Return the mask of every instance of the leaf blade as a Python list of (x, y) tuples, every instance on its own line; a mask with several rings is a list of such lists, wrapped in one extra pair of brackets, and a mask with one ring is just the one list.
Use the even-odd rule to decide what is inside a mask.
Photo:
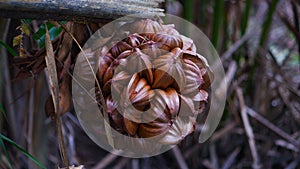
[(12, 166), (12, 162), (9, 156), (5, 145), (2, 138), (0, 136), (0, 145), (2, 149), (4, 152), (5, 156), (8, 161), (11, 168), (14, 169), (13, 164)]
[(1, 102), (0, 104), (0, 111), (4, 117), (7, 122), (7, 116), (3, 106)]
[(10, 139), (5, 136), (1, 134), (0, 135), (0, 139), (4, 140), (11, 144), (20, 151), (28, 158), (31, 160), (41, 168), (46, 169), (46, 167), (37, 160), (30, 154), (24, 149), (19, 145)]
[(52, 97), (54, 105), (54, 107), (56, 111), (56, 113), (58, 113), (59, 107), (59, 88), (57, 74), (55, 60), (54, 52), (53, 51), (53, 47), (51, 43), (49, 32), (47, 26), (46, 28), (45, 43), (46, 53), (46, 57), (45, 57), (47, 69), (48, 69), (49, 77), (48, 75), (50, 87), (50, 91), (53, 97)]
[(212, 43), (217, 49), (219, 39), (220, 27), (222, 26), (224, 14), (224, 0), (215, 0), (214, 12), (213, 25)]
[(18, 55), (16, 51), (4, 42), (1, 40), (0, 41), (0, 46), (4, 46), (2, 47), (6, 48), (7, 51), (13, 56), (17, 56)]

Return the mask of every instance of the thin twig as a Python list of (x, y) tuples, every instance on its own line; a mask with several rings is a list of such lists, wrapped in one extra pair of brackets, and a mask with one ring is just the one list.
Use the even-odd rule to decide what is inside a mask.
[(206, 167), (205, 168), (211, 169), (215, 169), (210, 161), (206, 159), (205, 159), (203, 160), (202, 161), (202, 165)]
[(215, 169), (219, 168), (218, 156), (217, 156), (215, 144), (213, 143), (212, 142), (209, 146), (210, 157), (211, 161), (212, 164)]
[(112, 151), (114, 152), (110, 153), (105, 157), (97, 164), (91, 169), (102, 169), (109, 165), (111, 163), (117, 158), (118, 158), (118, 154), (119, 155), (123, 152), (121, 151)]
[(300, 103), (300, 92), (298, 92), (298, 90), (289, 83), (290, 81), (290, 77), (286, 76), (286, 75), (282, 69), (281, 68), (279, 64), (277, 63), (276, 58), (272, 51), (270, 50), (268, 50), (268, 52), (271, 57), (271, 59), (274, 64), (271, 65), (275, 65), (271, 68), (273, 68), (275, 72), (279, 74), (282, 78), (284, 82), (285, 83), (280, 82), (278, 79), (274, 78), (274, 80), (279, 82), (287, 88), (290, 92), (291, 93), (296, 96), (297, 100), (298, 98)]
[(223, 167), (221, 168), (223, 169), (227, 169), (231, 168), (231, 167), (235, 161), (237, 157), (241, 150), (240, 146), (239, 148), (238, 146), (229, 156), (224, 163)]
[(183, 156), (182, 155), (182, 154), (177, 145), (172, 149), (172, 151), (181, 169), (188, 169), (188, 167), (185, 161)]
[(129, 159), (127, 158), (120, 158), (122, 159), (118, 161), (114, 167), (111, 168), (116, 169), (120, 169), (124, 168), (124, 166), (128, 163)]
[(295, 140), (295, 139), (285, 132), (270, 122), (258, 113), (252, 109), (248, 107), (247, 108), (247, 112), (250, 116), (254, 118), (259, 122), (268, 128), (281, 137), (294, 145), (299, 149), (300, 146), (299, 145), (298, 141)]
[(286, 106), (287, 106), (295, 120), (296, 121), (300, 123), (300, 112), (297, 111), (295, 107), (290, 103), (294, 103), (290, 101), (289, 98), (289, 93), (285, 91), (287, 90), (284, 89), (284, 87), (279, 86), (278, 89), (279, 94), (283, 101)]
[(59, 88), (57, 74), (55, 60), (53, 48), (47, 26), (46, 25), (45, 45), (46, 50), (46, 54), (47, 54), (45, 58), (49, 74), (48, 79), (49, 79), (50, 91), (51, 92), (54, 105), (55, 113), (55, 118), (57, 127), (57, 131), (59, 147), (60, 152), (64, 166), (67, 167), (69, 166), (68, 156), (66, 152), (66, 150), (63, 133), (62, 128), (62, 124), (60, 116), (59, 97)]
[(231, 46), (221, 57), (221, 61), (223, 62), (229, 59), (230, 59), (230, 57), (245, 43), (252, 35), (253, 37), (253, 33), (251, 32), (248, 33), (244, 35)]
[(253, 130), (251, 125), (250, 124), (247, 114), (247, 107), (245, 106), (244, 97), (243, 99), (242, 89), (238, 87), (236, 93), (237, 91), (237, 97), (238, 97), (241, 110), (241, 114), (244, 125), (245, 130), (247, 135), (250, 148), (253, 159), (253, 166), (251, 166), (255, 169), (260, 169), (261, 167), (261, 166), (258, 155), (255, 143)]
[(186, 158), (186, 159), (192, 156), (193, 154), (198, 152), (201, 147), (203, 147), (203, 144), (196, 144), (192, 146), (190, 148), (184, 152), (184, 158)]
[(139, 169), (140, 168), (139, 165), (139, 160), (137, 159), (133, 159), (131, 160), (132, 164), (132, 169)]
[(276, 145), (287, 149), (295, 152), (299, 152), (298, 148), (294, 145), (290, 143), (285, 141), (286, 140), (276, 140), (275, 143)]
[(228, 71), (227, 71), (225, 76), (222, 80), (219, 87), (217, 88), (215, 92), (217, 96), (221, 97), (220, 98), (225, 95), (226, 95), (226, 93), (230, 84), (233, 79), (233, 78), (235, 75), (237, 69), (237, 65), (235, 61), (231, 61), (229, 67)]
[(233, 130), (236, 125), (236, 123), (234, 122), (230, 122), (230, 123), (225, 126), (225, 127), (215, 132), (213, 136), (211, 137), (210, 142), (214, 142), (218, 140), (224, 136), (229, 134), (229, 133), (233, 131)]
[[(29, 98), (28, 116), (28, 129), (27, 141), (28, 151), (30, 154), (34, 154), (33, 141), (33, 134), (34, 118), (34, 111), (35, 97), (34, 99), (35, 91), (35, 87), (33, 87), (32, 89), (31, 87)], [(33, 168), (34, 164), (33, 166), (34, 163), (30, 161), (29, 163), (28, 161), (28, 168)]]
[(299, 165), (300, 161), (300, 155), (297, 155), (299, 156), (295, 159), (297, 160), (295, 160), (286, 166), (284, 169), (297, 169), (295, 168)]
[(71, 121), (69, 121), (65, 119), (64, 122), (65, 120), (65, 125), (68, 132), (67, 133), (69, 134), (67, 134), (69, 149), (69, 159), (71, 164), (76, 164), (79, 162), (76, 159), (76, 151), (75, 138), (75, 134), (74, 129), (70, 122)]
[[(5, 96), (6, 104), (8, 105), (5, 105), (8, 117), (9, 123), (13, 125), (10, 125), (12, 132), (13, 136), (12, 136), (14, 140), (19, 141), (20, 136), (19, 131), (20, 131), (20, 127), (17, 119), (16, 116), (15, 108), (13, 104), (11, 104), (13, 101), (12, 87), (10, 78), (10, 74), (9, 67), (7, 51), (6, 52), (5, 48), (0, 48), (0, 52), (1, 58), (0, 56), (1, 66), (3, 71), (1, 71), (3, 76), (3, 84), (5, 88), (4, 92)], [(1, 39), (5, 42), (7, 37), (10, 23), (10, 19), (0, 19), (0, 23), (4, 25), (0, 25), (0, 30), (2, 31), (0, 35), (0, 39)]]
[(256, 23), (256, 25), (248, 31), (246, 32), (249, 32), (245, 34), (238, 40), (232, 45), (231, 46), (221, 57), (221, 61), (223, 62), (231, 58), (234, 53), (248, 40), (257, 32), (259, 25), (260, 27), (261, 21), (261, 17), (264, 12), (265, 12), (263, 7), (259, 7), (258, 12), (257, 12), (255, 17)]
[[(58, 22), (62, 27), (72, 38), (74, 42), (75, 42), (82, 53), (84, 57), (85, 61), (86, 60), (91, 71), (97, 86), (99, 90), (99, 92), (100, 100), (102, 104), (102, 108), (103, 112), (107, 112), (107, 110), (105, 100), (102, 91), (101, 87), (98, 80), (97, 81), (96, 73), (95, 73), (91, 64), (85, 52), (77, 40), (73, 35), (69, 29), (68, 31), (68, 29), (65, 25), (60, 22)], [(103, 113), (104, 120), (107, 121), (104, 124), (105, 130), (106, 132), (109, 145), (112, 145), (110, 146), (114, 147), (114, 142), (111, 135), (111, 128), (107, 122), (109, 122), (108, 115), (107, 113)]]
[(227, 90), (229, 86), (229, 85), (233, 79), (237, 70), (237, 65), (235, 61), (231, 61), (229, 65), (229, 68), (227, 72), (226, 71), (226, 75), (225, 77), (227, 78), (225, 78), (227, 82), (226, 85), (227, 83)]

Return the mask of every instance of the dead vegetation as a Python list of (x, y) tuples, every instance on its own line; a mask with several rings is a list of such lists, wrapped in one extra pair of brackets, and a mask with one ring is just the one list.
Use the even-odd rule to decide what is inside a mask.
[[(197, 143), (201, 130), (197, 130), (174, 148), (168, 152), (150, 158), (136, 159), (120, 157), (105, 151), (92, 142), (82, 129), (71, 106), (65, 109), (62, 119), (62, 128), (69, 164), (83, 165), (87, 168), (97, 169), (104, 168), (131, 168), (135, 169), (170, 168), (203, 168), (214, 169), (245, 168), (264, 169), (275, 168), (296, 169), (300, 167), (300, 56), (300, 31), (299, 21), (300, 2), (296, 0), (253, 0), (199, 1), (193, 0), (180, 2), (173, 0), (167, 2), (167, 9), (173, 13), (185, 18), (200, 28), (211, 40), (218, 51), (225, 70), (228, 84), (227, 101), (222, 120), (216, 131), (208, 141), (202, 144)], [(19, 43), (15, 49), (21, 51), (29, 57), (17, 57), (13, 58), (12, 53), (6, 54), (6, 50), (1, 52), (2, 91), (1, 108), (3, 108), (0, 120), (1, 134), (10, 138), (48, 168), (63, 166), (58, 146), (56, 124), (45, 116), (44, 104), (49, 96), (49, 88), (46, 76), (43, 70), (47, 65), (42, 56), (48, 51), (42, 48), (34, 38), (34, 32), (38, 32), (42, 24), (46, 22), (33, 20), (29, 22), (17, 20), (5, 21), (1, 19), (1, 31), (6, 33), (1, 36), (9, 46), (13, 46), (13, 38), (24, 33), (23, 44)], [(68, 74), (73, 67), (67, 67), (68, 71), (62, 71), (68, 63), (70, 58), (75, 58), (79, 50), (76, 44), (65, 30), (61, 30), (52, 41), (53, 48), (57, 50), (56, 55), (60, 56), (57, 69)], [(9, 157), (14, 168), (37, 168), (35, 164), (13, 145), (5, 141), (3, 147), (0, 140), (1, 159), (0, 168), (10, 168)], [(82, 46), (86, 39), (103, 24), (85, 24), (73, 23), (66, 26)], [(31, 33), (27, 35), (22, 31), (15, 29), (23, 23), (29, 25)], [(67, 76), (62, 73), (58, 82), (61, 89)], [(7, 148), (9, 158), (6, 157), (4, 147)]]

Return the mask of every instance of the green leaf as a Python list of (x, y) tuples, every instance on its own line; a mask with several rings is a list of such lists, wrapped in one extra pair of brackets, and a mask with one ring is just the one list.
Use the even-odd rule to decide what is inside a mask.
[(3, 106), (1, 102), (0, 104), (0, 111), (3, 115), (6, 121), (7, 121), (7, 117)]
[(9, 163), (10, 167), (10, 168), (14, 169), (13, 164), (12, 166), (12, 162), (9, 156), (5, 145), (2, 138), (0, 136), (0, 145), (3, 151), (5, 156)]
[(193, 8), (194, 10), (193, 5), (193, 0), (185, 0), (184, 3), (184, 18), (190, 22), (192, 22), (193, 16)]
[(13, 56), (17, 56), (18, 55), (17, 52), (8, 45), (1, 40), (0, 41), (0, 46), (4, 46), (2, 47), (6, 48), (7, 51)]
[[(33, 39), (36, 40), (40, 48), (46, 47), (45, 46), (45, 37), (46, 31), (45, 24), (42, 24), (37, 32), (33, 34)], [(63, 28), (57, 28), (54, 26), (49, 22), (46, 23), (46, 24), (48, 28), (50, 36), (51, 41), (52, 40), (54, 39), (61, 33), (62, 29)]]
[(30, 154), (19, 145), (10, 139), (5, 136), (1, 134), (0, 135), (0, 139), (2, 139), (10, 143), (11, 144), (20, 151), (27, 157), (31, 160), (41, 168), (46, 169), (46, 167), (37, 160)]
[(32, 21), (32, 19), (21, 19), (21, 22), (26, 24), (30, 24)]
[(222, 27), (223, 19), (222, 19), (224, 16), (224, 0), (215, 0), (214, 11), (213, 29), (212, 40), (212, 44), (217, 48), (219, 36), (219, 32), (221, 25)]
[(29, 25), (25, 23), (22, 23), (21, 26), (22, 30), (25, 35), (30, 36), (31, 32), (31, 29)]
[(263, 25), (262, 31), (259, 43), (260, 48), (261, 47), (263, 47), (266, 40), (268, 36), (269, 31), (272, 21), (272, 20), (274, 13), (276, 10), (277, 2), (278, 4), (279, 0), (275, 0), (271, 1), (271, 2), (267, 17)]
[(246, 0), (245, 12), (243, 14), (241, 24), (241, 35), (244, 35), (246, 32), (248, 24), (250, 14), (251, 4), (251, 0)]

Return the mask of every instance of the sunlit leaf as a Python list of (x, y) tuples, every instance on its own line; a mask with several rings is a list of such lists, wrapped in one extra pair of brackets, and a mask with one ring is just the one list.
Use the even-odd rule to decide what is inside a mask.
[(28, 24), (24, 23), (21, 24), (22, 31), (25, 35), (30, 36), (31, 32), (30, 30), (31, 30), (30, 26)]
[(14, 46), (19, 46), (22, 42), (23, 35), (20, 34), (20, 35), (15, 36), (13, 39), (13, 46), (16, 47)]

